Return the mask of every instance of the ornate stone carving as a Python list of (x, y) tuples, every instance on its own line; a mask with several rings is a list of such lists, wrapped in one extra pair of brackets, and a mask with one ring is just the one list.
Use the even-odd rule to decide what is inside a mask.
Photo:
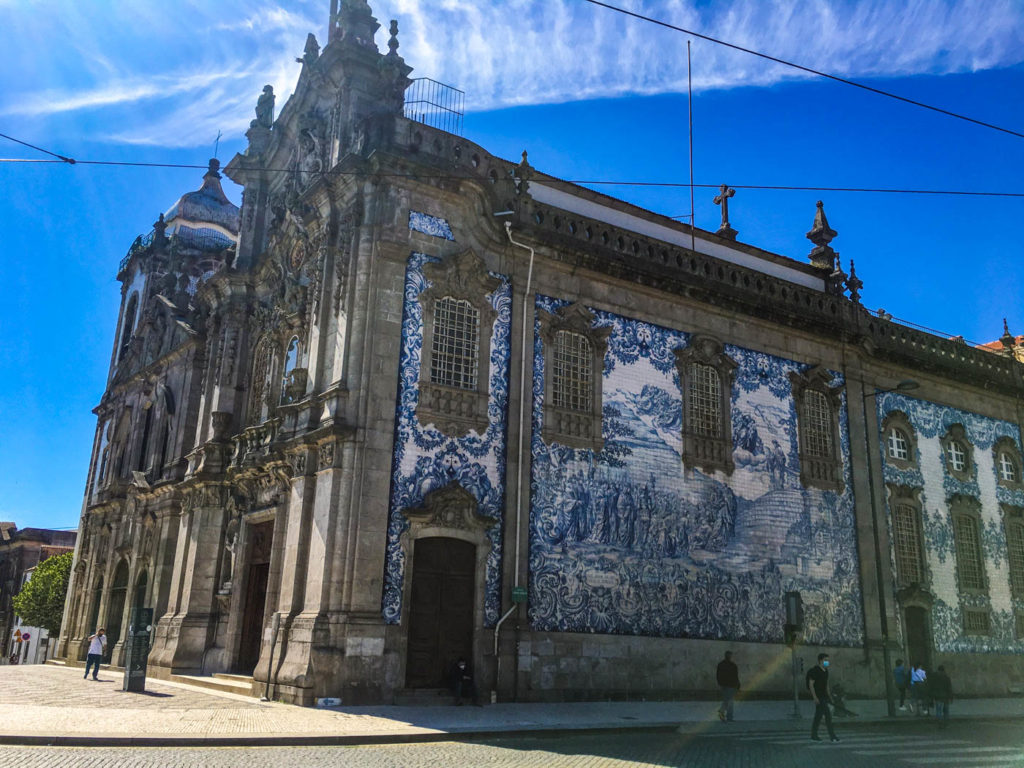
[(333, 468), (335, 466), (336, 452), (336, 443), (333, 441), (320, 444), (318, 451), (318, 469), (321, 470)]
[(421, 508), (404, 510), (404, 514), (409, 521), (425, 527), (472, 531), (482, 531), (490, 528), (498, 522), (496, 518), (480, 515), (478, 502), (472, 494), (455, 481), (447, 486), (427, 494)]
[(812, 229), (806, 236), (815, 246), (809, 254), (809, 258), (812, 265), (832, 273), (836, 268), (838, 253), (831, 248), (829, 243), (837, 236), (837, 232), (830, 228), (823, 207), (823, 202), (819, 200), (816, 204), (817, 208)]

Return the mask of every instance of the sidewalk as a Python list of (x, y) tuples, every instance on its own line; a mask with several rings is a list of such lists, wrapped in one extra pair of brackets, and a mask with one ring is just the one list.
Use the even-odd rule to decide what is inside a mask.
[[(146, 693), (128, 693), (121, 690), (122, 675), (102, 670), (99, 683), (81, 678), (82, 669), (40, 665), (0, 667), (0, 744), (30, 744), (132, 746), (328, 745), (450, 740), (454, 737), (496, 737), (526, 733), (589, 730), (669, 728), (680, 725), (694, 734), (728, 728), (744, 732), (803, 730), (810, 726), (811, 703), (801, 702), (802, 720), (791, 719), (793, 702), (737, 702), (737, 723), (719, 724), (713, 702), (596, 702), (565, 704), (500, 704), (481, 707), (428, 706), (424, 707), (369, 706), (314, 709), (296, 707), (170, 682), (149, 680)], [(988, 699), (954, 701), (953, 717), (995, 719), (1024, 717), (1024, 699)], [(847, 705), (861, 717), (838, 720), (841, 725), (888, 722), (883, 701), (852, 701)], [(899, 721), (915, 720), (902, 712)]]

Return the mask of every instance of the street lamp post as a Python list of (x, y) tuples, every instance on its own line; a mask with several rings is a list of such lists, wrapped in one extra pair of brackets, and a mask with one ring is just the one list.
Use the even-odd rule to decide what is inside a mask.
[(918, 382), (908, 379), (899, 382), (895, 387), (862, 394), (862, 411), (865, 434), (866, 457), (876, 573), (876, 582), (878, 586), (878, 598), (882, 644), (885, 685), (888, 717), (895, 717), (895, 689), (892, 677), (892, 667), (889, 647), (887, 611), (886, 607), (884, 577), (882, 565), (877, 506), (875, 501), (874, 484), (871, 456), (871, 445), (868, 433), (867, 400), (894, 391), (905, 392), (919, 388)]

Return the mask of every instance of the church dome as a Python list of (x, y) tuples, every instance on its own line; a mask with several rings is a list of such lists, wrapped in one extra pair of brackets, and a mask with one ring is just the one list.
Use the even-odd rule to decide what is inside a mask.
[(220, 250), (236, 244), (239, 230), (240, 209), (227, 198), (221, 186), (218, 160), (211, 159), (201, 187), (195, 191), (184, 194), (172, 205), (164, 215), (168, 235), (175, 235), (180, 247), (202, 250)]

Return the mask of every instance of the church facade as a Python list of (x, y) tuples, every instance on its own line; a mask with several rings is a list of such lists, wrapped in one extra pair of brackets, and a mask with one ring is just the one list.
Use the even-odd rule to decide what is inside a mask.
[(67, 659), (84, 658), (85, 640), (98, 625), (109, 629), (112, 663), (122, 663), (130, 608), (153, 607), (157, 619), (149, 669), (151, 675), (238, 673), (283, 701), (391, 702), (408, 689), (437, 687), (460, 655), (473, 663), (482, 687), (504, 701), (701, 695), (715, 689), (713, 670), (724, 649), (733, 649), (754, 694), (784, 696), (791, 688), (785, 597), (798, 591), (803, 607), (797, 654), (831, 653), (837, 676), (849, 692), (877, 696), (884, 692), (884, 654), (953, 667), (964, 694), (1009, 694), (1024, 684), (1024, 491), (1021, 434), (1024, 367), (1014, 356), (923, 333), (864, 310), (855, 271), (842, 272), (822, 205), (814, 217), (809, 258), (793, 259), (740, 243), (726, 213), (730, 190), (722, 187), (723, 227), (706, 232), (544, 174), (527, 161), (511, 163), (404, 110), (411, 69), (398, 54), (397, 24), (383, 54), (373, 42), (378, 25), (364, 0), (343, 0), (332, 8), (327, 46), (309, 38), (296, 91), (276, 116), (270, 87), (259, 100), (246, 149), (223, 169), (244, 191), (240, 210), (224, 197), (217, 164), (134, 244), (119, 268), (123, 297), (107, 389), (97, 409), (98, 424), (60, 650)]

